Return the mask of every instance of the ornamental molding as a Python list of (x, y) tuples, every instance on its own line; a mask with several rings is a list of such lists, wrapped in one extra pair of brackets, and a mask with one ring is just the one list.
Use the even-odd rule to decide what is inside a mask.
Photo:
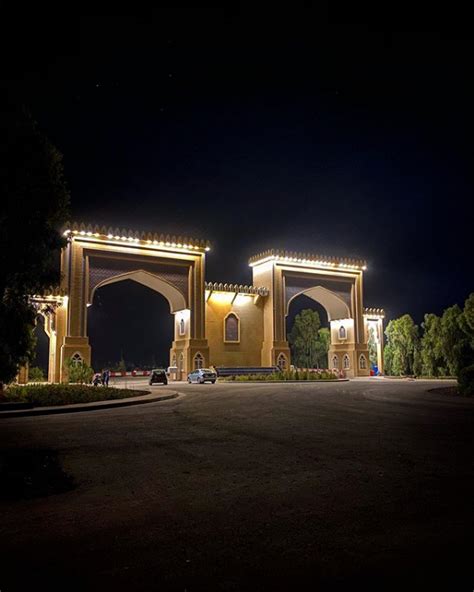
[(72, 222), (67, 225), (63, 231), (63, 235), (72, 238), (93, 237), (97, 239), (108, 240), (125, 241), (133, 243), (141, 243), (157, 245), (169, 247), (191, 249), (210, 250), (210, 241), (178, 235), (174, 235), (152, 232), (140, 231), (122, 228), (93, 225), (81, 222)]
[(361, 259), (328, 256), (275, 249), (270, 249), (249, 258), (249, 265), (252, 266), (269, 261), (273, 261), (281, 263), (294, 263), (305, 264), (313, 266), (345, 268), (361, 270), (366, 270), (367, 266), (366, 261)]
[(67, 290), (65, 288), (57, 286), (51, 286), (45, 289), (41, 294), (35, 294), (30, 296), (30, 301), (39, 303), (43, 302), (48, 303), (53, 301), (57, 302), (61, 302), (67, 294)]
[(364, 310), (363, 315), (369, 317), (383, 318), (385, 317), (385, 313), (383, 308), (373, 308), (367, 307), (369, 308), (364, 308)]
[(213, 292), (225, 292), (239, 294), (246, 294), (253, 295), (266, 296), (269, 294), (269, 290), (264, 287), (258, 287), (246, 285), (236, 284), (232, 284), (212, 282), (205, 282), (205, 290)]

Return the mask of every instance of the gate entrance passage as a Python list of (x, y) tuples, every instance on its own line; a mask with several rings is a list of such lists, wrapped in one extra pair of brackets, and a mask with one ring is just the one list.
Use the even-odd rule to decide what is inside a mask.
[(249, 263), (253, 270), (254, 283), (268, 288), (269, 295), (265, 303), (264, 338), (262, 348), (262, 365), (271, 365), (288, 366), (290, 359), (290, 351), (286, 333), (286, 319), (291, 301), (298, 296), (303, 294), (320, 303), (326, 310), (330, 324), (331, 344), (328, 355), (330, 368), (343, 370), (348, 377), (369, 375), (369, 354), (364, 319), (364, 312), (362, 300), (362, 284), (363, 272), (366, 268), (366, 264), (363, 260), (327, 258), (319, 256), (275, 250), (269, 250), (250, 259)]

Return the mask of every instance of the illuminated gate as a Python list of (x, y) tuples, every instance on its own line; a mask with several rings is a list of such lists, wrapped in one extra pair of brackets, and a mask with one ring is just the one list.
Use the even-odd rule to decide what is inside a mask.
[(69, 358), (81, 359), (90, 365), (91, 351), (87, 331), (87, 307), (92, 304), (94, 293), (99, 287), (125, 280), (133, 280), (159, 292), (168, 300), (171, 312), (175, 318), (174, 340), (170, 352), (170, 359), (180, 358), (182, 374), (188, 373), (194, 357), (199, 351), (205, 362), (209, 355), (207, 341), (205, 337), (204, 296), (205, 253), (211, 248), (207, 242), (186, 238), (165, 236), (155, 234), (73, 224), (65, 233), (68, 239), (67, 247), (62, 251), (61, 266), (62, 275), (61, 288), (66, 297), (64, 305), (66, 320), (63, 332), (56, 341), (56, 358), (60, 361), (49, 375), (51, 381), (62, 381), (66, 379), (66, 363)]
[(262, 366), (279, 365), (291, 358), (286, 333), (286, 319), (291, 301), (299, 295), (304, 294), (321, 304), (327, 312), (330, 323), (331, 344), (328, 356), (330, 368), (336, 368), (344, 371), (347, 376), (365, 376), (370, 374), (368, 349), (364, 319), (364, 312), (362, 298), (362, 280), (366, 265), (364, 261), (351, 259), (325, 258), (311, 255), (275, 250), (271, 250), (251, 258), (249, 263), (253, 270), (253, 283), (269, 288), (269, 296), (266, 300), (264, 312), (264, 340), (262, 348)]
[[(50, 359), (48, 379), (55, 382), (67, 380), (67, 364), (70, 359), (90, 364), (91, 352), (87, 329), (87, 307), (92, 304), (95, 291), (102, 286), (126, 280), (136, 281), (162, 294), (167, 299), (174, 318), (174, 338), (170, 351), (170, 365), (177, 368), (177, 378), (182, 380), (193, 367), (220, 366), (278, 366), (283, 369), (289, 367), (291, 357), (286, 332), (286, 320), (292, 300), (302, 294), (320, 303), (327, 311), (330, 327), (329, 367), (343, 371), (349, 377), (369, 375), (372, 363), (383, 373), (383, 310), (363, 308), (363, 274), (366, 269), (365, 261), (318, 256), (271, 250), (251, 258), (249, 262), (253, 273), (253, 286), (244, 286), (235, 284), (205, 283), (205, 254), (210, 249), (207, 242), (153, 234), (73, 224), (65, 233), (68, 242), (61, 259), (61, 287), (45, 295), (32, 297), (32, 301), (46, 320), (45, 327), (50, 339)], [(20, 370), (19, 381), (27, 380), (27, 368)]]

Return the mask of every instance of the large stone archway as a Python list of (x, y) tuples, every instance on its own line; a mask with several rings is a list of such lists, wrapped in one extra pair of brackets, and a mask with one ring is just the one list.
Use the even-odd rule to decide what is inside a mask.
[(323, 258), (316, 256), (271, 250), (254, 257), (249, 261), (253, 271), (253, 283), (269, 288), (269, 296), (265, 302), (264, 319), (264, 340), (262, 350), (262, 365), (267, 366), (277, 364), (280, 353), (290, 360), (290, 351), (287, 339), (285, 321), (291, 301), (303, 293), (318, 302), (326, 309), (331, 328), (331, 346), (329, 352), (330, 366), (344, 371), (347, 376), (368, 375), (370, 371), (368, 362), (368, 354), (362, 298), (362, 278), (366, 265), (364, 261), (349, 259)]
[(161, 294), (168, 300), (171, 312), (175, 317), (174, 339), (170, 351), (170, 359), (182, 359), (182, 375), (186, 374), (192, 366), (192, 360), (198, 351), (207, 362), (209, 353), (205, 336), (204, 297), (205, 252), (210, 249), (207, 242), (137, 232), (77, 225), (73, 225), (64, 233), (68, 238), (68, 246), (63, 250), (61, 263), (62, 277), (62, 288), (67, 295), (67, 319), (64, 336), (57, 344), (57, 356), (60, 360), (59, 368), (50, 379), (56, 381), (64, 381), (67, 377), (66, 361), (73, 356), (79, 356), (90, 365), (91, 351), (87, 331), (87, 306), (91, 305), (95, 291), (102, 286), (129, 279), (145, 285)]
[[(46, 316), (46, 331), (50, 337), (50, 382), (67, 380), (67, 363), (69, 359), (83, 360), (90, 364), (91, 352), (87, 328), (87, 306), (92, 304), (95, 291), (101, 287), (126, 280), (138, 282), (162, 294), (167, 300), (174, 318), (174, 338), (170, 350), (170, 365), (179, 368), (178, 378), (184, 378), (192, 367), (210, 365), (232, 367), (287, 366), (291, 360), (286, 331), (286, 319), (292, 299), (304, 294), (321, 304), (327, 312), (331, 329), (330, 366), (344, 371), (347, 376), (367, 376), (370, 372), (370, 362), (383, 372), (383, 309), (363, 309), (363, 274), (366, 269), (365, 261), (271, 250), (251, 258), (249, 263), (253, 273), (253, 285), (222, 284), (218, 282), (205, 283), (205, 254), (209, 248), (208, 243), (191, 239), (73, 224), (65, 233), (69, 243), (62, 253), (61, 264), (62, 278), (60, 288), (46, 295), (32, 297), (39, 313)], [(27, 380), (27, 369), (21, 369), (20, 380)], [(229, 328), (229, 319), (233, 319), (233, 333)]]

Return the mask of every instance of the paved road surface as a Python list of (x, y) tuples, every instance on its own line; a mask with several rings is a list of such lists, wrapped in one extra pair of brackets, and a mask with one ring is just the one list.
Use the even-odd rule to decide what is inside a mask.
[[(300, 590), (338, 584), (349, 590), (361, 583), (381, 589), (402, 589), (408, 583), (422, 589), (472, 589), (473, 504), (474, 490), (472, 469), (474, 401), (426, 391), (447, 383), (370, 380), (328, 384), (256, 385), (178, 385), (185, 396), (177, 400), (135, 407), (78, 414), (2, 420), (0, 427), (0, 448), (6, 455), (14, 451), (58, 451), (63, 467), (75, 480), (75, 490), (32, 500), (0, 501), (0, 589), (4, 592), (30, 589), (97, 590)], [(454, 584), (464, 578), (465, 588)], [(140, 379), (128, 385), (144, 384)]]

